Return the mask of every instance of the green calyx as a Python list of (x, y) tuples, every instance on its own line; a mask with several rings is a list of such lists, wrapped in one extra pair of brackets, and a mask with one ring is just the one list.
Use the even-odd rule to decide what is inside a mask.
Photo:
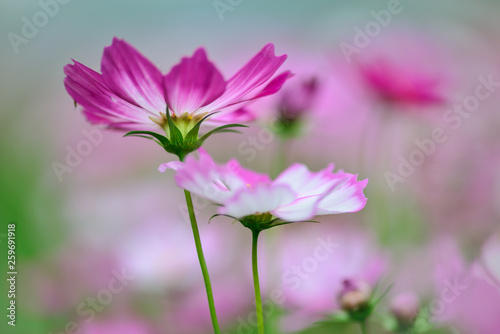
[(125, 134), (124, 137), (131, 136), (141, 137), (153, 140), (168, 152), (177, 155), (181, 161), (190, 153), (195, 151), (201, 147), (206, 139), (216, 133), (241, 133), (233, 128), (248, 126), (240, 124), (227, 124), (216, 128), (200, 136), (199, 135), (200, 125), (214, 113), (198, 115), (193, 116), (187, 113), (180, 115), (171, 115), (168, 106), (165, 113), (160, 113), (160, 117), (150, 117), (152, 121), (162, 127), (165, 132), (165, 136), (152, 131), (132, 131)]
[(303, 131), (303, 122), (300, 118), (294, 119), (287, 119), (280, 116), (273, 125), (273, 129), (276, 134), (280, 137), (286, 140), (296, 138), (301, 136)]
[[(237, 218), (229, 215), (221, 214), (216, 214), (211, 217), (209, 221), (218, 216), (223, 216), (228, 217), (240, 222), (243, 226), (255, 232), (259, 232), (278, 226), (294, 223), (289, 221), (284, 221), (279, 218), (274, 217), (270, 212), (249, 215), (242, 218)], [(319, 223), (316, 221), (309, 220), (307, 221), (300, 221), (303, 222), (308, 222)]]

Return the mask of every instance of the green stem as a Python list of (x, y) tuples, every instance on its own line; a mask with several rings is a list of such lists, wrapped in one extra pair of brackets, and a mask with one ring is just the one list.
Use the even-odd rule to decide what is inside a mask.
[(271, 168), (271, 176), (274, 177), (278, 176), (287, 166), (288, 156), (288, 150), (289, 142), (287, 139), (279, 138), (279, 142), (277, 146), (275, 157), (276, 157), (272, 163)]
[(196, 247), (198, 257), (204, 280), (208, 301), (213, 328), (215, 334), (220, 334), (220, 331), (217, 318), (213, 295), (210, 279), (201, 243), (199, 231), (194, 210), (193, 205), (191, 194), (188, 190), (184, 190), (190, 220)]
[(258, 334), (265, 334), (264, 327), (264, 323), (262, 307), (261, 295), (260, 288), (258, 271), (257, 246), (258, 242), (258, 238), (260, 231), (252, 230), (252, 264), (253, 276), (255, 292), (256, 310), (257, 316)]
[(362, 334), (367, 334), (368, 332), (367, 333), (366, 321), (362, 321), (361, 323), (360, 321), (361, 330)]

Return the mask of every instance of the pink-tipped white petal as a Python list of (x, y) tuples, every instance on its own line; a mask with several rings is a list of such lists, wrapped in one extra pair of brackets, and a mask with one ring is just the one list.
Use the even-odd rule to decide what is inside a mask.
[(323, 196), (323, 194), (319, 195), (311, 196), (299, 198), (287, 205), (282, 206), (271, 212), (274, 214), (274, 215), (285, 221), (295, 222), (309, 220), (315, 216), (317, 209), (317, 204)]
[(184, 163), (183, 163), (179, 161), (171, 161), (173, 162), (165, 163), (161, 164), (158, 169), (160, 172), (164, 173), (166, 170), (171, 169), (175, 171), (179, 171), (180, 169), (184, 167)]
[(274, 182), (274, 184), (285, 184), (289, 186), (297, 193), (298, 197), (304, 197), (322, 194), (327, 194), (325, 193), (341, 180), (337, 174), (332, 173), (334, 167), (332, 163), (326, 168), (318, 172), (311, 172), (304, 164), (295, 163), (280, 174)]
[(172, 68), (170, 72), (166, 75), (164, 83), (169, 107), (177, 114), (181, 114), (185, 112), (191, 113), (195, 112), (202, 107), (212, 102), (223, 94), (226, 87), (225, 81), (221, 74), (213, 64), (208, 60), (204, 48), (199, 48), (192, 56), (183, 58), (180, 63)]
[(333, 188), (328, 193), (320, 202), (318, 205), (318, 210), (317, 215), (332, 214), (354, 212), (361, 210), (366, 204), (367, 199), (362, 191), (367, 186), (368, 180), (358, 181), (356, 180), (357, 176), (346, 173), (344, 181)]
[(295, 195), (289, 187), (283, 185), (275, 186), (267, 184), (259, 184), (253, 188), (250, 187), (242, 189), (233, 197), (224, 203), (224, 206), (219, 209), (219, 212), (237, 218), (241, 218), (250, 215), (269, 212), (277, 209), (282, 206), (287, 205), (295, 199)]
[(241, 189), (270, 181), (268, 176), (245, 169), (235, 160), (230, 161), (224, 165), (216, 165), (208, 153), (202, 148), (198, 149), (199, 159), (197, 159), (189, 155), (184, 162), (175, 161), (160, 165), (159, 170), (163, 172), (167, 169), (172, 169), (176, 171), (175, 179), (178, 186), (192, 192), (197, 195), (222, 204)]

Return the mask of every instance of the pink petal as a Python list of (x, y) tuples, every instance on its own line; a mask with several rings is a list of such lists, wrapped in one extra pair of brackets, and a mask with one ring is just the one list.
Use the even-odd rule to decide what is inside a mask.
[(124, 131), (132, 131), (136, 130), (145, 131), (158, 131), (158, 126), (154, 123), (141, 123), (125, 121), (121, 119), (111, 116), (106, 115), (101, 112), (96, 110), (92, 111), (84, 108), (83, 113), (86, 118), (91, 124), (98, 125), (102, 125), (109, 129), (112, 129)]
[(297, 199), (288, 205), (282, 206), (272, 212), (276, 216), (280, 218), (285, 221), (296, 222), (300, 221), (309, 220), (315, 216), (317, 210), (317, 206), (318, 202), (322, 199), (323, 195), (310, 196)]
[(160, 165), (160, 172), (170, 168), (176, 171), (175, 179), (178, 186), (192, 192), (197, 195), (208, 199), (218, 203), (222, 203), (233, 196), (236, 192), (243, 188), (265, 182), (269, 182), (269, 176), (261, 174), (242, 168), (237, 161), (233, 160), (224, 165), (220, 166), (216, 165), (212, 159), (204, 149), (199, 148), (199, 160), (189, 155), (184, 162), (172, 162)]
[(286, 205), (293, 201), (295, 198), (293, 191), (288, 187), (284, 185), (274, 186), (267, 184), (259, 184), (253, 188), (249, 187), (241, 189), (234, 197), (224, 203), (225, 205), (219, 209), (219, 212), (237, 218), (241, 218), (249, 215), (269, 212), (275, 210), (281, 206)]
[(181, 114), (185, 112), (191, 113), (212, 102), (223, 94), (226, 84), (221, 74), (213, 64), (208, 60), (204, 48), (198, 48), (191, 58), (184, 57), (180, 63), (172, 68), (170, 72), (165, 77), (164, 83), (169, 107), (177, 114)]
[(274, 78), (256, 95), (247, 100), (251, 100), (271, 95), (277, 93), (288, 79), (290, 79), (294, 74), (293, 75), (291, 71), (285, 71)]
[(331, 188), (343, 180), (344, 178), (336, 174), (332, 173), (335, 165), (331, 164), (323, 170), (318, 172), (311, 172), (304, 164), (295, 163), (280, 174), (274, 182), (274, 184), (287, 184), (299, 197), (305, 197), (317, 195), (326, 195)]
[(114, 38), (112, 45), (105, 48), (101, 64), (101, 69), (103, 81), (112, 91), (125, 100), (150, 111), (161, 112), (165, 112), (166, 108), (166, 103), (162, 84), (163, 80), (162, 74), (157, 67), (130, 45), (121, 39)]
[(107, 118), (112, 122), (117, 120), (138, 122), (151, 123), (148, 117), (154, 115), (139, 107), (124, 100), (111, 91), (104, 83), (100, 74), (78, 62), (74, 61), (74, 64), (69, 64), (64, 67), (64, 72), (67, 75), (64, 80), (65, 87), (69, 94), (77, 103), (81, 105), (90, 113), (94, 113), (102, 119)]
[(208, 119), (202, 124), (215, 126), (219, 126), (223, 124), (240, 123), (247, 123), (255, 120), (257, 116), (244, 108), (240, 108), (231, 112), (217, 113)]
[(355, 212), (361, 210), (366, 204), (367, 199), (362, 191), (367, 186), (368, 180), (358, 181), (356, 180), (357, 176), (355, 175), (345, 173), (343, 182), (337, 185), (332, 189), (329, 192), (321, 201), (318, 205), (319, 209), (317, 213), (318, 215), (331, 214), (350, 212)]
[[(274, 74), (287, 58), (287, 55), (275, 56), (273, 44), (268, 44), (241, 69), (231, 78), (227, 82), (226, 89), (222, 96), (207, 107), (205, 109), (215, 111), (233, 104), (242, 102), (249, 99), (248, 95), (258, 87), (267, 82)], [(282, 74), (279, 79), (270, 86), (266, 91), (271, 92), (279, 88), (281, 82), (284, 82), (284, 77), (290, 74)]]
[(225, 165), (220, 167), (224, 174), (233, 174), (237, 176), (238, 180), (242, 180), (241, 181), (245, 187), (253, 187), (261, 183), (270, 183), (271, 181), (270, 177), (266, 174), (259, 173), (243, 168), (236, 159), (232, 159)]
[(500, 288), (500, 234), (496, 234), (489, 239), (485, 244), (482, 251), (481, 261), (488, 276), (492, 280), (496, 286)]
[(165, 163), (161, 164), (158, 169), (161, 173), (164, 173), (166, 170), (171, 169), (175, 171), (177, 171), (181, 169), (184, 165), (185, 164), (179, 161), (171, 161), (173, 162)]

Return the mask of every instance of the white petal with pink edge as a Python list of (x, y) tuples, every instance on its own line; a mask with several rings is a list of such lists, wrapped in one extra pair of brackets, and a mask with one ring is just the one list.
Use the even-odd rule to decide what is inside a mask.
[(295, 195), (289, 187), (284, 185), (273, 186), (268, 184), (259, 184), (254, 188), (247, 187), (249, 188), (242, 189), (232, 198), (225, 203), (224, 206), (219, 209), (219, 213), (228, 215), (237, 218), (242, 218), (250, 215), (270, 212), (295, 200)]

